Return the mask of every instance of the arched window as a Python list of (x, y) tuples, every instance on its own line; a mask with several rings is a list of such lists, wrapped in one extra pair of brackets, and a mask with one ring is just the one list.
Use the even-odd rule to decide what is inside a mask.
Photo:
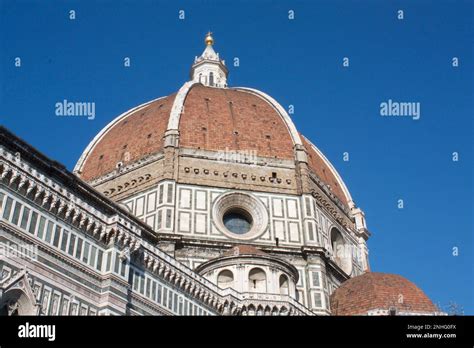
[(223, 289), (228, 288), (233, 286), (234, 277), (232, 272), (229, 270), (223, 270), (218, 274), (217, 281), (217, 285), (221, 288)]
[(199, 83), (202, 83), (202, 73), (200, 73), (199, 76)]
[(210, 72), (209, 77), (209, 85), (212, 86), (214, 85), (214, 77), (213, 72)]
[(266, 274), (262, 269), (258, 268), (253, 268), (249, 273), (249, 291), (256, 292), (266, 292), (267, 288), (266, 281)]
[(287, 276), (282, 274), (279, 278), (279, 286), (280, 294), (287, 295), (289, 294), (289, 281)]
[(254, 316), (256, 311), (255, 307), (253, 306), (255, 305), (250, 304), (252, 305), (249, 305), (247, 312), (249, 316)]
[(335, 228), (331, 228), (331, 245), (333, 253), (334, 260), (341, 268), (345, 273), (350, 274), (352, 270), (352, 258), (351, 251), (346, 248), (346, 243), (341, 233)]
[(0, 304), (0, 315), (4, 316), (33, 315), (35, 314), (35, 310), (34, 306), (29, 298), (26, 293), (19, 289), (14, 289), (6, 292), (1, 299)]
[(338, 264), (342, 261), (342, 257), (344, 253), (344, 240), (340, 232), (335, 228), (334, 227), (331, 231), (331, 243), (333, 254), (335, 259)]

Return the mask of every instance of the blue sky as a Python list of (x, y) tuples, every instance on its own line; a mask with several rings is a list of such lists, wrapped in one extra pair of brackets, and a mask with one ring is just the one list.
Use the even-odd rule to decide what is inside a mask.
[[(0, 0), (0, 123), (52, 158), (71, 169), (91, 139), (114, 117), (132, 107), (152, 99), (175, 92), (188, 79), (190, 66), (204, 48), (203, 37), (210, 28), (215, 34), (215, 48), (229, 64), (229, 85), (257, 88), (271, 95), (284, 106), (294, 105), (295, 113), (292, 117), (299, 130), (316, 144), (336, 167), (348, 186), (356, 203), (365, 211), (369, 229), (373, 234), (369, 244), (372, 270), (403, 275), (421, 287), (434, 302), (446, 305), (451, 300), (462, 306), (466, 313), (474, 314), (473, 285), (473, 62), (473, 1), (244, 1), (20, 1)], [(95, 120), (55, 116), (55, 104), (64, 100), (96, 102)], [(380, 103), (390, 100), (401, 102), (416, 102), (421, 104), (421, 118), (380, 117)], [(124, 57), (131, 57), (131, 68), (123, 67)], [(69, 20), (69, 10), (76, 10), (76, 20)], [(295, 10), (295, 20), (288, 20), (288, 10)], [(342, 67), (342, 57), (349, 57), (349, 67)], [(459, 57), (459, 67), (452, 67), (452, 57)], [(452, 162), (452, 152), (459, 152), (459, 162)], [(178, 10), (185, 10), (185, 20), (178, 19)], [(240, 67), (232, 66), (234, 56), (240, 59)], [(404, 199), (404, 209), (397, 208), (398, 199)], [(15, 57), (21, 57), (21, 67), (15, 67)], [(343, 152), (348, 152), (351, 160), (343, 162)], [(404, 20), (397, 19), (397, 12), (404, 10)], [(453, 256), (453, 247), (459, 248), (459, 256)]]

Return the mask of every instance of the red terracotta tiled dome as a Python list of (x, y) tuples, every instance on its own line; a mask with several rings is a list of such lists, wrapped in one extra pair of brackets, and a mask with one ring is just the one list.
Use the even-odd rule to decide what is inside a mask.
[(258, 156), (285, 159), (294, 159), (292, 139), (285, 123), (277, 111), (268, 102), (253, 94), (238, 90), (206, 87), (202, 85), (197, 85), (189, 91), (184, 104), (185, 110), (180, 120), (180, 146), (187, 148), (197, 148), (216, 151), (228, 149), (233, 151), (242, 150), (255, 150)]
[(100, 177), (115, 170), (118, 162), (122, 162), (125, 164), (133, 162), (151, 154), (159, 152), (163, 150), (163, 136), (166, 130), (170, 112), (176, 94), (156, 100), (149, 103), (142, 107), (138, 107), (130, 110), (118, 118), (115, 123), (108, 127), (98, 140), (93, 142), (93, 146), (86, 157), (80, 174), (81, 178), (87, 181)]
[(367, 315), (368, 311), (381, 310), (388, 310), (393, 307), (399, 312), (426, 314), (438, 312), (436, 307), (420, 288), (410, 281), (400, 275), (368, 272), (347, 280), (337, 289), (331, 294), (331, 309), (333, 315)]
[(183, 87), (178, 93), (143, 104), (122, 114), (103, 129), (90, 144), (81, 157), (75, 169), (79, 176), (86, 181), (92, 181), (116, 170), (118, 164), (127, 165), (164, 150), (164, 137), (172, 122), (174, 116), (177, 120), (177, 129), (179, 133), (179, 147), (215, 151), (253, 151), (259, 157), (287, 160), (295, 160), (295, 146), (298, 141), (305, 149), (308, 155), (308, 164), (311, 170), (324, 182), (328, 185), (333, 193), (343, 204), (348, 205), (350, 198), (344, 191), (342, 180), (317, 148), (297, 132), (288, 116), (284, 116), (276, 101), (259, 91), (241, 88), (218, 88), (208, 87), (199, 83), (195, 83), (183, 92)]

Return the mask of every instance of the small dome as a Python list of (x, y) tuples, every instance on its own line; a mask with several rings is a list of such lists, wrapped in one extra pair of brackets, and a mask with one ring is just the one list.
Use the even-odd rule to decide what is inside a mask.
[(347, 280), (337, 289), (331, 294), (331, 305), (332, 315), (367, 315), (369, 311), (377, 311), (375, 310), (388, 311), (394, 308), (398, 313), (421, 314), (431, 314), (439, 311), (425, 293), (413, 283), (400, 275), (368, 272)]

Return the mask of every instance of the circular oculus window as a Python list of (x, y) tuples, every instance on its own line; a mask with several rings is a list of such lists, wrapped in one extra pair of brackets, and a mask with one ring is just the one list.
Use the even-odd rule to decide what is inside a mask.
[(223, 222), (225, 227), (231, 232), (237, 234), (243, 234), (248, 233), (251, 229), (253, 220), (250, 214), (246, 210), (236, 208), (232, 208), (224, 213), (223, 218)]
[(251, 195), (243, 193), (231, 193), (224, 194), (218, 198), (214, 204), (213, 211), (214, 222), (220, 231), (232, 238), (249, 240), (256, 237), (263, 233), (267, 227), (268, 221), (268, 216), (266, 208), (261, 201)]

